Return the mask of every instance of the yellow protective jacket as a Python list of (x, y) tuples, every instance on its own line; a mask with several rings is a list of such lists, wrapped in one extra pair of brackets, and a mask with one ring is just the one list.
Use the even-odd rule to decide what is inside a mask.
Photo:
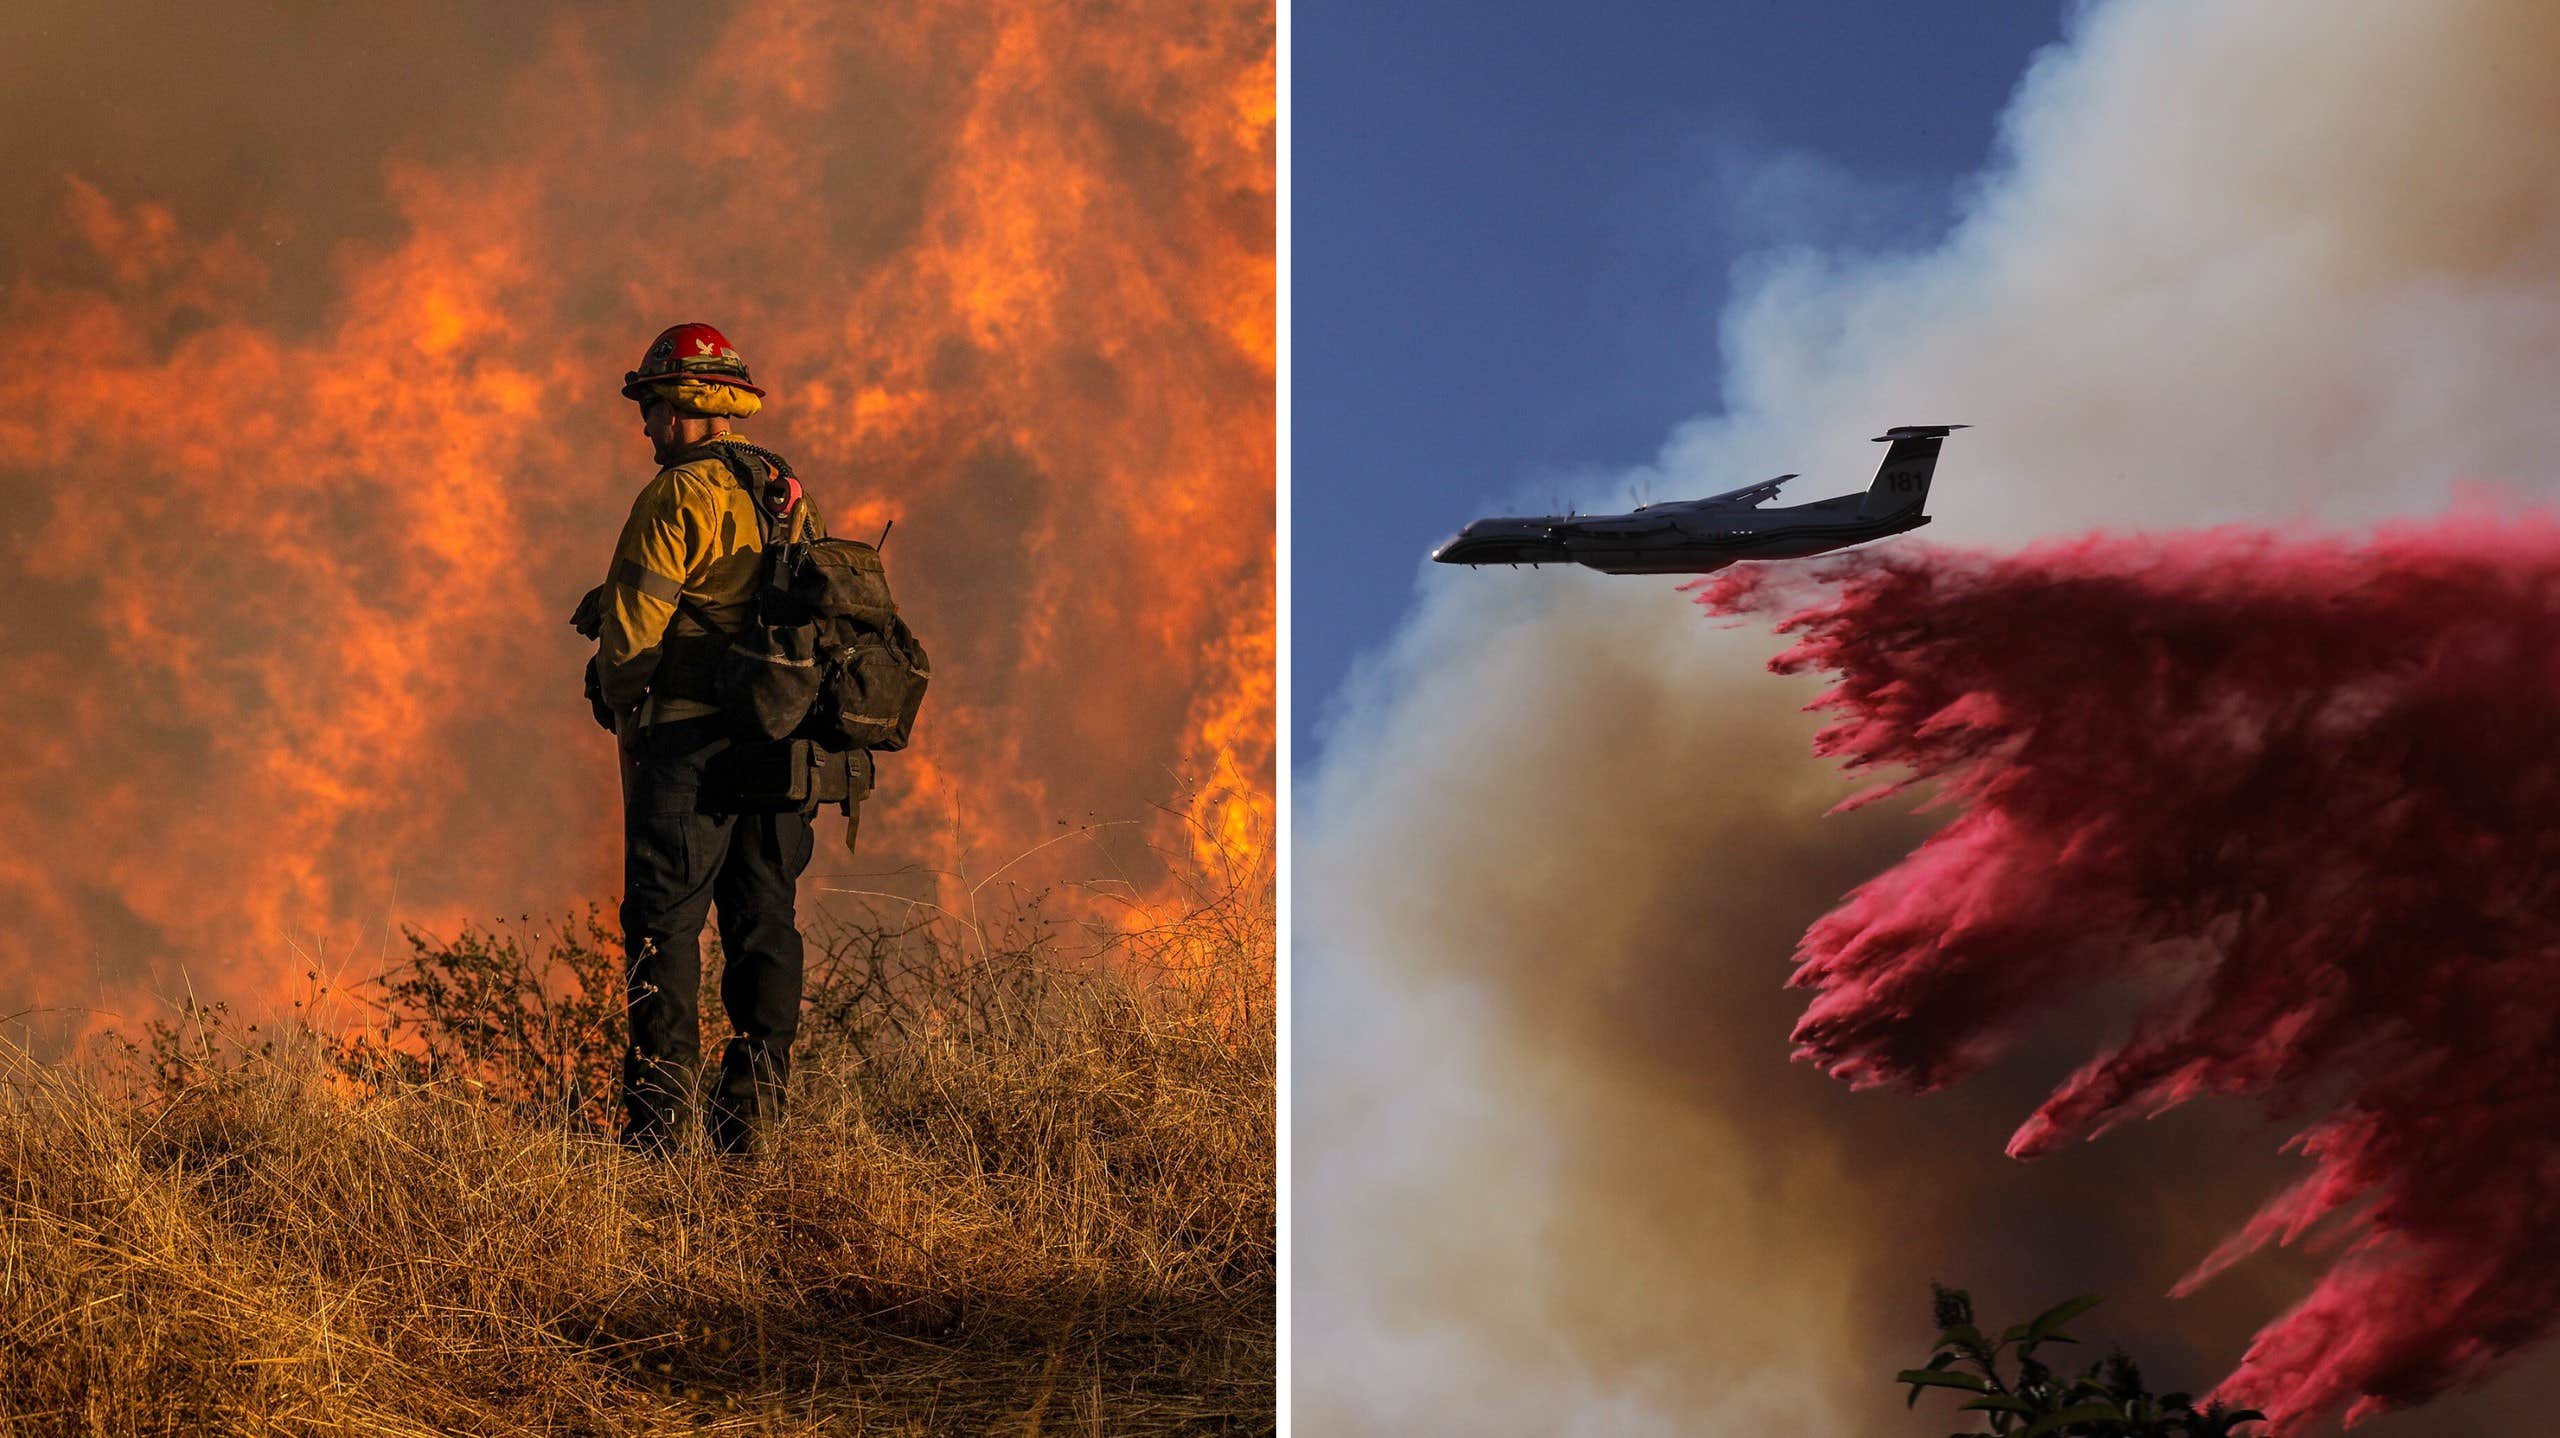
[[(648, 702), (638, 722), (652, 723), (717, 712), (706, 699), (658, 692), (653, 684), (670, 645), (700, 644), (710, 633), (731, 634), (743, 626), (761, 571), (762, 535), (751, 496), (712, 446), (746, 439), (743, 435), (725, 432), (663, 469), (639, 493), (618, 542), (603, 591), (597, 667), (604, 703), (619, 713)], [(825, 536), (814, 507), (804, 498), (801, 534), (808, 539)], [(761, 472), (748, 458), (749, 473)]]

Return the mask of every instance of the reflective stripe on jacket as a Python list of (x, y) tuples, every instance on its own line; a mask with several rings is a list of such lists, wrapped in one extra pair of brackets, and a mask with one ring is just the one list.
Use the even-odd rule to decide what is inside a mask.
[[(660, 471), (639, 493), (615, 549), (605, 586), (597, 670), (606, 705), (624, 711), (652, 697), (646, 721), (655, 722), (715, 712), (714, 706), (699, 699), (649, 692), (669, 639), (704, 635), (706, 624), (725, 635), (742, 627), (761, 572), (762, 536), (751, 497), (711, 445), (746, 439), (742, 434), (717, 434), (683, 460)], [(803, 500), (808, 536), (824, 536), (815, 509)]]

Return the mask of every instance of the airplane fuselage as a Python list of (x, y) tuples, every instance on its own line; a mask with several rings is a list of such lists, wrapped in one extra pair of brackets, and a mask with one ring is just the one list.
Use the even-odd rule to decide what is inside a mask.
[(1569, 563), (1620, 575), (1708, 574), (1740, 561), (1804, 558), (1906, 532), (1930, 522), (1923, 510), (1942, 442), (1958, 425), (1898, 426), (1877, 439), (1889, 447), (1868, 490), (1792, 506), (1762, 507), (1797, 475), (1787, 474), (1710, 497), (1641, 506), (1626, 514), (1501, 517), (1475, 520), (1431, 555), (1437, 562), (1473, 566)]
[(1667, 507), (1620, 516), (1548, 516), (1478, 520), (1432, 555), (1439, 562), (1470, 565), (1570, 563), (1620, 575), (1707, 574), (1742, 560), (1802, 558), (1902, 533), (1927, 523), (1929, 518), (1915, 511), (1885, 519), (1867, 519), (1824, 502), (1781, 509), (1678, 513)]

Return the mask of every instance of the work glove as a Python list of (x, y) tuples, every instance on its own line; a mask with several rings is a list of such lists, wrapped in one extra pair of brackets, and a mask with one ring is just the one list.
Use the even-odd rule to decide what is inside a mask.
[(597, 656), (590, 659), (585, 669), (584, 680), (584, 693), (596, 722), (609, 733), (617, 731), (616, 714), (605, 702), (599, 677)]
[(573, 612), (570, 621), (573, 628), (584, 638), (593, 640), (599, 637), (603, 618), (605, 586), (599, 585), (586, 593)]

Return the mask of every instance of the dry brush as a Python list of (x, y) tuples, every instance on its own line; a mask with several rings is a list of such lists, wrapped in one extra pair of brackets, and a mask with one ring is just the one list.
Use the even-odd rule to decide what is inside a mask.
[(619, 1039), (618, 961), (602, 924), (426, 939), (368, 990), (380, 1009), (355, 1037), (301, 1022), (262, 1032), (215, 1008), (154, 1025), (117, 1062), (8, 1064), (0, 1105), (0, 1421), (8, 1433), (1189, 1433), (1270, 1431), (1275, 1399), (1275, 1129), (1270, 887), (1265, 881), (1196, 894), (1165, 919), (1095, 933), (1022, 900), (998, 923), (865, 919), (813, 936), (809, 1010), (790, 1123), (776, 1153), (746, 1163), (693, 1152), (655, 1161), (622, 1153), (604, 1130)]

